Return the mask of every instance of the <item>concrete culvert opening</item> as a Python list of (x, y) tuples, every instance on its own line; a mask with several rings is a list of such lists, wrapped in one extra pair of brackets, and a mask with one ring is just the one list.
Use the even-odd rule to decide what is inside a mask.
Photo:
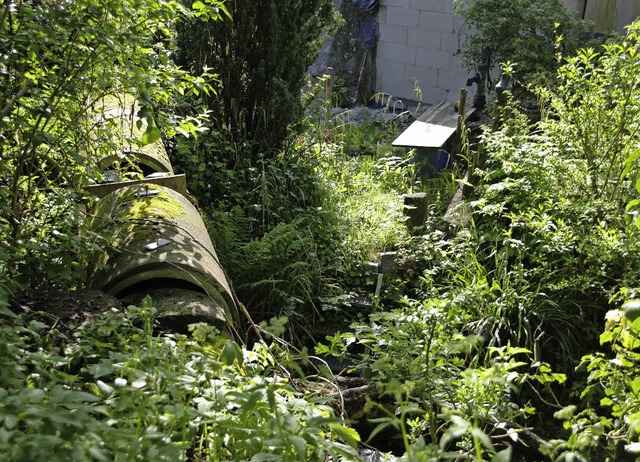
[(216, 299), (222, 296), (218, 293), (209, 295), (202, 287), (184, 280), (168, 278), (155, 278), (140, 282), (128, 287), (119, 293), (114, 295), (126, 305), (135, 305), (139, 306), (145, 297), (150, 297), (157, 311), (156, 316), (160, 329), (180, 333), (188, 333), (190, 324), (204, 322), (215, 326), (223, 332), (229, 322), (225, 317), (225, 307)]

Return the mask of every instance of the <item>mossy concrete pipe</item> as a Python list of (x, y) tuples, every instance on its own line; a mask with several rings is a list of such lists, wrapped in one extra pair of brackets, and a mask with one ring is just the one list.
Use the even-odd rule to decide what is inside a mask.
[(118, 165), (126, 170), (128, 165), (135, 165), (142, 170), (145, 175), (157, 172), (166, 172), (173, 175), (173, 170), (168, 155), (161, 139), (145, 145), (141, 144), (143, 136), (148, 127), (148, 119), (138, 117), (139, 106), (133, 95), (124, 94), (106, 97), (98, 102), (99, 117), (114, 122), (117, 133), (118, 150), (97, 160), (97, 166), (104, 171)]
[(173, 318), (168, 324), (181, 325), (198, 321), (211, 323), (222, 327), (236, 324), (238, 320), (238, 310), (232, 294), (232, 290), (219, 261), (203, 221), (197, 209), (184, 197), (174, 190), (156, 184), (137, 184), (118, 189), (99, 201), (94, 212), (94, 217), (91, 227), (109, 238), (111, 246), (104, 256), (102, 268), (89, 277), (89, 287), (100, 290), (125, 300), (141, 295), (151, 294), (159, 311), (157, 316)]

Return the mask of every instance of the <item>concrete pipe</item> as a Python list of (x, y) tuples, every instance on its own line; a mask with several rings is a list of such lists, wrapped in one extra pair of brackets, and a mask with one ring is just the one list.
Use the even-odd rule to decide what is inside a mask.
[(173, 170), (167, 153), (162, 140), (158, 139), (152, 143), (142, 145), (142, 137), (148, 127), (147, 119), (138, 117), (139, 105), (133, 96), (127, 94), (107, 97), (96, 104), (99, 111), (98, 118), (111, 123), (115, 122), (117, 134), (116, 140), (117, 148), (111, 153), (97, 160), (97, 166), (103, 172), (119, 169), (125, 171), (131, 166), (136, 166), (145, 176), (157, 172), (166, 172), (173, 175)]
[(106, 252), (101, 269), (89, 277), (88, 287), (100, 290), (135, 304), (146, 294), (150, 294), (158, 311), (158, 318), (170, 318), (169, 326), (182, 331), (187, 324), (198, 321), (211, 323), (221, 327), (234, 325), (238, 319), (238, 312), (229, 283), (219, 261), (203, 221), (197, 209), (184, 197), (174, 190), (156, 184), (135, 184), (118, 189), (99, 201), (90, 227), (111, 239), (110, 249)]

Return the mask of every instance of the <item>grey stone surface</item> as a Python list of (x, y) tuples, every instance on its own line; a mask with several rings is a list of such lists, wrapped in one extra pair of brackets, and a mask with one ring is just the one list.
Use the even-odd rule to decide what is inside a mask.
[(320, 77), (326, 73), (328, 67), (332, 67), (335, 78), (342, 85), (346, 86), (346, 105), (365, 103), (373, 95), (374, 81), (374, 51), (366, 49), (360, 37), (360, 27), (366, 13), (350, 0), (334, 0), (334, 7), (344, 17), (344, 24), (335, 35), (326, 41), (317, 60), (310, 66), (309, 73), (313, 76)]

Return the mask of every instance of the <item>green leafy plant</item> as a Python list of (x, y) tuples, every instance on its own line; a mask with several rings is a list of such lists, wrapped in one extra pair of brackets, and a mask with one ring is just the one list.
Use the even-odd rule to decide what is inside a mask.
[(559, 70), (559, 83), (554, 90), (540, 93), (547, 103), (551, 115), (544, 127), (564, 140), (563, 150), (566, 156), (584, 161), (588, 174), (590, 192), (593, 196), (605, 198), (611, 205), (622, 207), (629, 201), (636, 180), (638, 127), (637, 118), (640, 107), (638, 96), (638, 69), (629, 63), (636, 59), (640, 30), (637, 24), (629, 26), (626, 38), (603, 45), (600, 53), (592, 48), (583, 49), (574, 57), (569, 58)]
[(358, 435), (335, 416), (331, 407), (298, 391), (279, 365), (278, 351), (262, 341), (249, 350), (222, 338), (214, 327), (202, 324), (192, 326), (192, 336), (153, 333), (154, 310), (148, 298), (141, 308), (129, 307), (123, 312), (114, 310), (99, 314), (80, 325), (66, 325), (63, 332), (55, 326), (57, 320), (35, 315), (20, 315), (12, 319), (2, 318), (0, 344), (2, 371), (0, 375), (0, 449), (8, 461), (25, 461), (46, 457), (51, 460), (181, 460), (274, 459), (290, 461), (323, 460), (329, 455), (355, 459)]
[(259, 156), (270, 157), (287, 143), (292, 128), (301, 122), (303, 109), (300, 94), (305, 82), (306, 71), (317, 56), (334, 15), (332, 2), (327, 0), (278, 2), (266, 1), (259, 2), (243, 0), (227, 4), (230, 20), (213, 24), (198, 18), (180, 25), (177, 43), (179, 50), (178, 62), (186, 68), (201, 72), (213, 67), (220, 74), (221, 86), (219, 97), (204, 97), (204, 102), (211, 111), (214, 129), (225, 136), (228, 143), (243, 148), (242, 154), (252, 167), (257, 167)]
[(579, 369), (587, 374), (586, 385), (580, 391), (580, 404), (568, 406), (554, 415), (562, 421), (564, 428), (571, 433), (566, 440), (557, 440), (553, 450), (555, 455), (566, 458), (569, 454), (573, 454), (576, 460), (590, 460), (594, 457), (607, 457), (616, 459), (626, 454), (636, 455), (640, 450), (638, 439), (640, 424), (640, 402), (637, 395), (640, 390), (640, 379), (638, 379), (639, 356), (638, 351), (640, 327), (636, 320), (625, 316), (624, 311), (630, 311), (632, 305), (638, 304), (634, 298), (624, 303), (622, 309), (612, 310), (607, 313), (604, 332), (600, 335), (600, 343), (606, 350), (583, 356)]
[[(403, 307), (389, 312), (372, 314), (369, 324), (353, 324), (353, 331), (341, 333), (328, 338), (329, 344), (317, 346), (318, 353), (344, 355), (360, 350), (357, 366), (365, 376), (376, 382), (379, 395), (377, 401), (370, 401), (365, 407), (370, 422), (376, 424), (369, 437), (370, 441), (388, 427), (396, 428), (402, 436), (407, 460), (430, 460), (420, 458), (421, 450), (433, 457), (455, 458), (470, 451), (481, 461), (486, 453), (494, 454), (506, 450), (500, 457), (507, 456), (508, 448), (496, 449), (493, 444), (505, 436), (517, 442), (515, 422), (522, 422), (536, 411), (531, 405), (519, 404), (517, 397), (524, 388), (531, 389), (535, 387), (547, 388), (550, 384), (565, 382), (565, 375), (551, 372), (549, 365), (535, 360), (530, 350), (510, 347), (489, 348), (485, 354), (482, 348), (483, 339), (475, 335), (463, 335), (464, 314), (444, 300), (433, 300), (421, 303), (406, 299)], [(385, 397), (392, 399), (390, 404)]]
[[(34, 286), (53, 284), (63, 287), (74, 287), (82, 278), (85, 265), (101, 244), (100, 236), (78, 233), (84, 218), (84, 206), (88, 199), (81, 189), (100, 178), (96, 166), (100, 159), (118, 150), (116, 121), (105, 116), (101, 103), (107, 97), (129, 93), (135, 95), (140, 107), (137, 117), (151, 122), (139, 140), (131, 140), (136, 147), (159, 137), (161, 127), (181, 126), (162, 109), (171, 102), (174, 94), (210, 90), (210, 82), (193, 76), (175, 66), (171, 59), (171, 23), (192, 13), (175, 1), (159, 0), (140, 6), (139, 2), (73, 2), (7, 1), (0, 11), (0, 30), (3, 40), (0, 50), (0, 157), (0, 251), (3, 255), (0, 265), (3, 280)], [(211, 6), (222, 4), (213, 0)]]
[(490, 70), (497, 64), (508, 61), (516, 64), (515, 78), (526, 86), (538, 83), (551, 84), (556, 70), (559, 65), (556, 54), (549, 50), (556, 50), (557, 39), (562, 38), (561, 47), (562, 54), (571, 55), (581, 44), (583, 25), (559, 0), (544, 0), (533, 2), (529, 0), (515, 0), (507, 3), (499, 0), (455, 0), (454, 5), (455, 12), (465, 21), (464, 33), (459, 52), (466, 67), (472, 72), (478, 65), (486, 60)]

